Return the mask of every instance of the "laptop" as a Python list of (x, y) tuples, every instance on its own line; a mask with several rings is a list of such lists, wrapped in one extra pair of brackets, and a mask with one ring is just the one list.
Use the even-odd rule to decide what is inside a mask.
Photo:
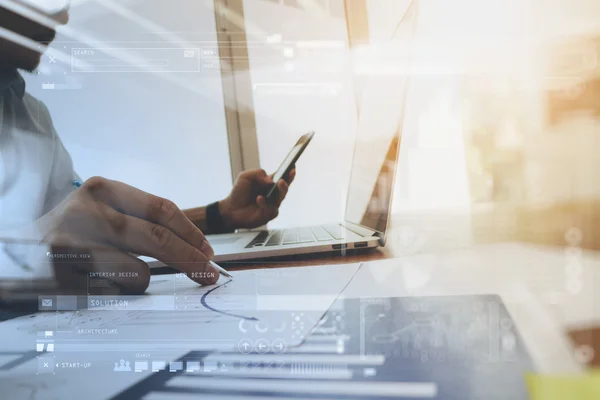
[[(384, 246), (388, 228), (405, 111), (409, 80), (407, 72), (386, 73), (370, 75), (361, 85), (361, 92), (356, 94), (358, 101), (358, 122), (355, 146), (353, 154), (344, 220), (339, 223), (295, 228), (239, 232), (228, 234), (206, 235), (215, 253), (214, 261), (233, 261), (303, 254), (338, 252), (355, 249), (366, 249)], [(417, 5), (415, 1), (406, 12), (389, 41), (390, 48), (399, 55), (406, 55), (413, 37), (417, 16)]]

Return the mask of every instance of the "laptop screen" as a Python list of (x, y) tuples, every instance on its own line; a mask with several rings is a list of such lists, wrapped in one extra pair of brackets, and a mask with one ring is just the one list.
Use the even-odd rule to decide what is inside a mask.
[(358, 128), (352, 164), (345, 219), (348, 222), (361, 225), (381, 233), (385, 232), (391, 207), (395, 173), (398, 159), (407, 89), (409, 81), (408, 58), (416, 20), (416, 0), (406, 12), (388, 43), (382, 44), (382, 50), (371, 66), (367, 80), (363, 84), (358, 103)]

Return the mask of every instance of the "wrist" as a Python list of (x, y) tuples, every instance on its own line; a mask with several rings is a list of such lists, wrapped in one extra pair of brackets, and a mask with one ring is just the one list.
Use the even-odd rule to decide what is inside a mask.
[(224, 227), (231, 231), (235, 229), (232, 219), (232, 212), (233, 210), (231, 206), (230, 202), (227, 198), (217, 202), (218, 207)]

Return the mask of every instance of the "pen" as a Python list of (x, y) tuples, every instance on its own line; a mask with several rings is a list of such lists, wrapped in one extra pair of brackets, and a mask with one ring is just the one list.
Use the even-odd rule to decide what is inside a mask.
[(220, 274), (225, 276), (231, 279), (233, 279), (233, 277), (230, 273), (220, 266), (211, 260), (209, 261), (210, 265), (211, 265), (220, 272)]
[[(210, 262), (209, 260), (210, 265), (211, 265), (220, 272), (220, 274), (225, 276), (231, 279), (233, 279), (233, 277), (230, 273), (220, 266), (211, 260)], [(82, 182), (80, 180), (76, 179), (72, 181), (73, 187), (78, 188), (82, 186)]]

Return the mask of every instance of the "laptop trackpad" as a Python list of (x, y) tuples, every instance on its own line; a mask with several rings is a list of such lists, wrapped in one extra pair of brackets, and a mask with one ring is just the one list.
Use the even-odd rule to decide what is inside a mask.
[(237, 235), (233, 236), (234, 235), (227, 235), (223, 236), (219, 235), (220, 236), (207, 236), (207, 239), (211, 245), (220, 245), (231, 244), (236, 242), (241, 239), (241, 236)]
[(257, 234), (257, 232), (239, 232), (239, 233), (212, 235), (207, 235), (206, 238), (213, 248), (215, 254), (225, 254), (236, 253), (243, 249)]

